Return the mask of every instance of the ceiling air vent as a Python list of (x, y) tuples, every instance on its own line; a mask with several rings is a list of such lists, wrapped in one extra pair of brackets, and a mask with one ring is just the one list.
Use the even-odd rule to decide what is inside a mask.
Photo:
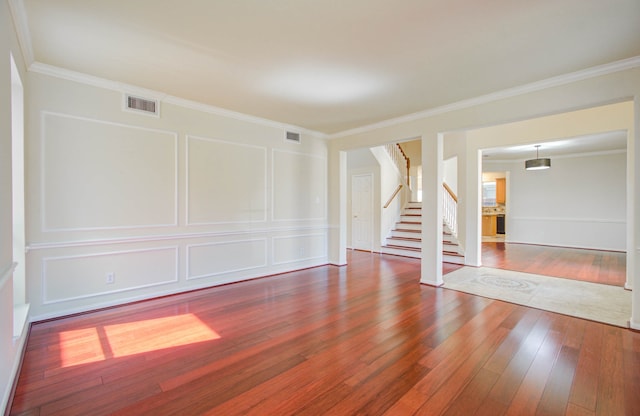
[(125, 109), (131, 111), (151, 115), (158, 117), (159, 115), (159, 104), (158, 100), (146, 99), (126, 94), (125, 97)]
[(300, 133), (288, 131), (286, 131), (286, 140), (298, 143), (302, 142), (301, 141)]

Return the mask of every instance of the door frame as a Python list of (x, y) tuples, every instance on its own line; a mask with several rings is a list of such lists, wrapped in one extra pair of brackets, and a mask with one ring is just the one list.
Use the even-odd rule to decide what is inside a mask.
[[(374, 215), (375, 217), (374, 208), (374, 181), (375, 177), (373, 172), (369, 172), (365, 173), (355, 173), (351, 175), (351, 191), (350, 195), (351, 203), (351, 228), (350, 232), (351, 236), (351, 249), (360, 250), (373, 252), (374, 248)], [(354, 216), (354, 210), (353, 203), (355, 192), (353, 184), (356, 177), (370, 177), (370, 201), (369, 199), (370, 208), (369, 206), (370, 218), (368, 222), (369, 234), (370, 237), (369, 242), (369, 248), (360, 247), (356, 247), (354, 236), (354, 231), (355, 229), (353, 220)]]

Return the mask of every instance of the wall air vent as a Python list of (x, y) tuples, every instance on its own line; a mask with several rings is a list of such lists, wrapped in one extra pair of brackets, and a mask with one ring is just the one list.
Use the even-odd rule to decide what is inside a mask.
[(131, 95), (125, 94), (125, 109), (129, 111), (145, 114), (151, 115), (159, 117), (159, 100), (147, 99), (138, 97)]
[(287, 141), (291, 141), (293, 142), (300, 143), (301, 141), (300, 133), (288, 131), (286, 131), (286, 135), (285, 137)]

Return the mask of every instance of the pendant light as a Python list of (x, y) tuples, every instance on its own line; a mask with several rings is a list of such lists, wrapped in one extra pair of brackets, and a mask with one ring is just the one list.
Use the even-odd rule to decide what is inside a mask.
[(535, 145), (536, 149), (536, 159), (525, 160), (525, 170), (538, 170), (547, 169), (551, 167), (551, 162), (549, 158), (538, 158), (538, 152), (540, 145)]

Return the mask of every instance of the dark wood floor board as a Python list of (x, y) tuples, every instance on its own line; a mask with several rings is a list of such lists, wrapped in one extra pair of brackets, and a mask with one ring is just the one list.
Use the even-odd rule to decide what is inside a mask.
[(604, 327), (593, 322), (585, 321), (585, 326), (583, 340), (581, 346), (570, 396), (569, 403), (594, 414), (596, 409), (598, 389), (599, 371), (602, 353), (603, 331)]
[[(10, 415), (207, 415), (429, 414), (472, 414), (485, 415), (550, 413), (583, 414), (635, 414), (640, 405), (640, 333), (445, 289), (420, 284), (420, 260), (349, 251), (347, 267), (326, 266), (161, 298), (32, 325)], [(546, 254), (530, 258), (529, 267), (549, 267)], [(606, 257), (591, 260), (601, 267), (609, 261)], [(553, 267), (563, 269), (562, 262), (554, 258)]]
[[(549, 376), (556, 358), (562, 346), (563, 334), (557, 331), (549, 330), (541, 344), (535, 349), (535, 357), (522, 379), (517, 384), (517, 389), (509, 402), (506, 404), (502, 396), (496, 396), (494, 400), (501, 403), (506, 406), (506, 410), (503, 414), (516, 416), (523, 415), (533, 415), (541, 398)], [(492, 410), (486, 406), (492, 406), (491, 399), (483, 404), (485, 411)], [(544, 313), (543, 315), (553, 319), (555, 314), (550, 314)]]
[[(492, 339), (501, 340), (500, 331), (494, 331), (516, 306), (499, 302), (501, 303), (492, 303), (483, 311), (487, 314), (476, 315), (468, 320), (467, 324), (463, 326), (421, 359), (418, 363), (431, 369), (427, 375), (415, 384), (415, 386), (399, 399), (397, 403), (389, 409), (389, 414), (411, 414), (420, 410), (425, 404), (449, 379), (465, 362), (468, 357), (477, 349), (482, 357), (486, 351), (482, 348), (478, 349), (489, 338), (488, 344), (491, 345)], [(490, 332), (493, 338), (487, 336)]]
[(600, 366), (600, 371), (598, 385), (598, 400), (596, 404), (596, 415), (621, 415), (630, 414), (625, 411), (625, 407), (636, 407), (625, 404), (625, 399), (634, 402), (638, 399), (639, 386), (635, 391), (634, 397), (625, 397), (624, 375), (623, 364), (622, 333), (611, 327), (605, 327), (603, 333), (603, 342)]
[(498, 242), (482, 242), (482, 262), (483, 266), (570, 279), (619, 286), (624, 286), (626, 279), (626, 253), (620, 252), (570, 248)]
[(502, 369), (498, 366), (491, 366), (501, 375), (498, 379), (487, 396), (489, 400), (501, 403), (508, 406), (512, 401), (543, 344), (548, 340), (550, 331), (552, 331), (552, 320), (545, 314), (541, 314), (540, 317), (532, 327), (532, 330), (522, 338), (517, 349), (513, 351), (506, 366)]
[(327, 409), (327, 413), (340, 415), (345, 414), (382, 414), (422, 378), (428, 373), (428, 369), (416, 363), (429, 349), (421, 344), (415, 344), (410, 348), (404, 349), (404, 353), (398, 354), (391, 352), (380, 358), (363, 370), (364, 375), (356, 375), (345, 381), (346, 385), (351, 387), (351, 391), (331, 408)]
[(455, 355), (462, 356), (470, 352), (486, 338), (487, 334), (499, 327), (501, 322), (511, 313), (513, 306), (499, 304), (491, 301), (481, 313), (477, 313), (474, 317), (470, 319), (456, 331), (448, 336), (443, 342), (436, 346), (430, 353), (420, 360), (420, 364), (428, 368), (435, 368), (443, 365), (443, 363), (451, 364), (452, 366), (456, 364), (453, 360), (448, 360)]
[(566, 411), (564, 416), (595, 416), (595, 412), (586, 409), (572, 403), (568, 403)]
[[(472, 352), (468, 353), (468, 358), (457, 368), (450, 375), (441, 385), (434, 394), (427, 399), (418, 410), (417, 414), (429, 415), (430, 414), (442, 414), (454, 403), (464, 403), (465, 399), (458, 396), (468, 384), (479, 372), (486, 361), (505, 338), (506, 338), (508, 331), (498, 327), (491, 337), (485, 338)], [(469, 404), (477, 406), (477, 401)]]
[[(501, 374), (509, 364), (509, 363), (517, 352), (529, 338), (528, 337), (533, 330), (539, 331), (541, 326), (535, 324), (540, 318), (542, 311), (534, 309), (524, 308), (515, 308), (513, 315), (517, 314), (519, 321), (512, 329), (507, 337), (504, 341), (484, 365), (483, 368), (495, 372), (493, 373)], [(547, 321), (543, 319), (544, 325), (548, 325)]]
[(449, 402), (450, 405), (443, 414), (444, 416), (474, 415), (478, 409), (479, 405), (484, 402), (490, 390), (497, 380), (499, 376), (497, 373), (481, 368), (471, 379), (457, 397), (453, 400)]
[(563, 346), (552, 369), (536, 411), (537, 415), (550, 415), (565, 414), (567, 407), (571, 388), (578, 359), (579, 351), (570, 347)]

